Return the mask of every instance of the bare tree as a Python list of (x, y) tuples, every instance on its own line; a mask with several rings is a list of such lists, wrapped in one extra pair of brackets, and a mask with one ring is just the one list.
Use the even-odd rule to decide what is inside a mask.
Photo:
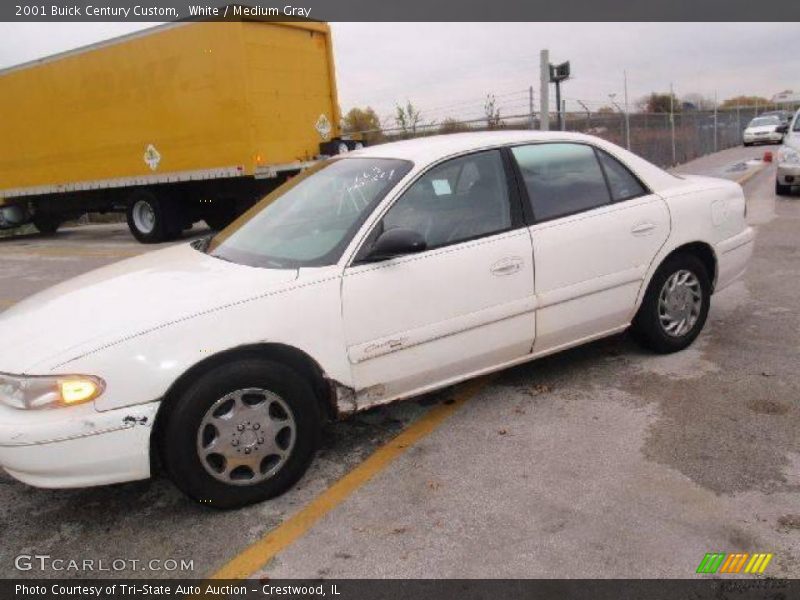
[(420, 124), (421, 118), (421, 114), (419, 110), (415, 108), (411, 101), (407, 101), (405, 106), (396, 105), (395, 120), (397, 126), (401, 131), (403, 136), (416, 136), (417, 128)]
[(470, 131), (469, 127), (463, 122), (450, 116), (442, 121), (439, 127), (439, 134), (446, 134)]
[(488, 129), (496, 129), (502, 127), (503, 123), (501, 119), (500, 112), (496, 105), (496, 100), (494, 94), (487, 94), (484, 109)]

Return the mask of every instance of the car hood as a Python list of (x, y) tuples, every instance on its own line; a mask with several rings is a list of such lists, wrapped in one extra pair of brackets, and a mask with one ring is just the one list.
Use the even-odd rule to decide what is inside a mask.
[(755, 134), (762, 133), (771, 133), (775, 131), (777, 126), (773, 125), (769, 125), (767, 126), (749, 127), (745, 129), (745, 133)]
[(112, 264), (57, 285), (28, 298), (0, 314), (0, 372), (33, 374), (44, 373), (81, 354), (131, 336), (237, 302), (256, 297), (296, 279), (298, 272), (292, 269), (265, 269), (242, 266), (208, 256), (187, 243)]

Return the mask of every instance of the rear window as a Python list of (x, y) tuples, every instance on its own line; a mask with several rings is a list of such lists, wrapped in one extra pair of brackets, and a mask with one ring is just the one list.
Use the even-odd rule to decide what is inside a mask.
[(621, 201), (638, 197), (647, 194), (647, 191), (638, 179), (632, 174), (630, 170), (616, 159), (604, 151), (597, 149), (597, 153), (606, 175), (614, 202)]

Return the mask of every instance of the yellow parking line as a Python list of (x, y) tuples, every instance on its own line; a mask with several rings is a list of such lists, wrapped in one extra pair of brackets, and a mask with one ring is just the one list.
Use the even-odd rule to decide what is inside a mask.
[(737, 183), (742, 186), (759, 173), (765, 168), (766, 164), (765, 162), (761, 166), (755, 169), (741, 177), (735, 180)]
[(210, 577), (212, 579), (235, 579), (248, 577), (267, 564), (274, 557), (304, 535), (321, 519), (415, 444), (432, 432), (467, 401), (485, 387), (491, 379), (487, 376), (467, 382), (459, 387), (453, 402), (436, 406), (387, 443), (380, 447), (364, 461), (324, 491), (298, 512), (262, 538), (246, 548)]

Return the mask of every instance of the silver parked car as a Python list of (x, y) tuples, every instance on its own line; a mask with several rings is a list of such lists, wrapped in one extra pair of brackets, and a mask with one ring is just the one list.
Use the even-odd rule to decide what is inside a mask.
[(743, 142), (744, 146), (748, 146), (759, 143), (781, 143), (784, 136), (784, 129), (779, 118), (774, 116), (759, 116), (750, 121), (743, 133)]
[(788, 195), (791, 191), (792, 186), (800, 186), (800, 109), (795, 114), (789, 126), (784, 138), (784, 142), (777, 154), (777, 167), (775, 189), (776, 195)]

